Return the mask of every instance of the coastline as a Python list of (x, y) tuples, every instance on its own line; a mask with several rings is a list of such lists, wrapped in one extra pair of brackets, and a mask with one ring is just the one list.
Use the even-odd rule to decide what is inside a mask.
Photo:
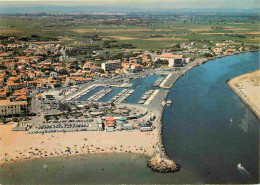
[[(260, 92), (259, 88), (253, 86), (259, 86), (260, 84), (258, 80), (254, 85), (248, 81), (253, 78), (255, 75), (257, 79), (259, 75), (260, 77), (260, 70), (255, 70), (257, 71), (247, 73), (229, 80), (227, 80), (227, 84), (229, 87), (241, 100), (255, 115), (260, 121), (260, 109), (259, 105), (260, 101), (259, 96)], [(248, 90), (250, 87), (250, 91)], [(254, 91), (255, 93), (252, 92)]]
[[(111, 133), (95, 131), (83, 132), (57, 133), (53, 134), (49, 133), (43, 135), (37, 134), (32, 135), (21, 131), (11, 131), (11, 125), (2, 125), (1, 134), (1, 159), (0, 164), (12, 162), (18, 162), (24, 160), (38, 159), (45, 157), (54, 157), (65, 156), (90, 154), (109, 153), (130, 153), (141, 154), (149, 156), (152, 151), (151, 143), (155, 140), (153, 134), (148, 135), (147, 133), (137, 131), (137, 130), (129, 132), (130, 131), (124, 131), (116, 133)], [(137, 141), (130, 139), (134, 136), (137, 140)], [(7, 135), (2, 135), (4, 131)], [(83, 140), (86, 136), (87, 140)], [(120, 139), (121, 143), (117, 141)], [(124, 146), (120, 144), (125, 143)], [(146, 142), (151, 140), (152, 142)]]
[[(164, 109), (161, 104), (159, 109), (152, 112), (156, 113), (157, 122), (157, 126), (155, 130), (150, 134), (154, 134), (153, 141), (153, 144), (146, 145), (152, 148), (146, 147), (146, 152), (138, 149), (139, 146), (130, 149), (126, 147), (124, 151), (119, 151), (120, 144), (116, 146), (112, 146), (112, 150), (105, 148), (98, 150), (96, 148), (100, 147), (96, 144), (93, 149), (89, 151), (85, 151), (87, 150), (85, 142), (80, 148), (84, 146), (83, 152), (79, 151), (76, 153), (77, 149), (73, 148), (71, 154), (61, 154), (53, 155), (53, 157), (66, 156), (93, 153), (93, 154), (114, 153), (125, 153), (125, 152), (137, 154), (142, 154), (148, 157), (148, 164), (154, 171), (165, 172), (174, 172), (179, 170), (179, 166), (172, 160), (168, 159), (167, 155), (165, 154), (164, 149), (162, 142), (161, 132), (162, 124), (161, 120)], [(208, 58), (199, 59), (194, 61), (186, 68), (178, 74), (176, 80), (168, 86), (164, 88), (171, 88), (180, 77), (185, 75), (187, 71), (188, 71), (210, 60), (213, 60), (220, 57), (212, 57)], [(52, 157), (48, 155), (47, 156), (43, 155), (36, 156), (28, 159), (27, 160), (38, 158), (47, 157)], [(70, 133), (73, 135), (77, 135), (80, 133)], [(139, 137), (142, 138), (144, 137), (146, 133)], [(45, 135), (50, 136), (53, 134), (45, 134)], [(1, 164), (6, 163), (1, 160)], [(18, 160), (23, 160), (22, 158), (18, 158)], [(103, 132), (95, 133), (96, 134), (100, 134)], [(87, 131), (86, 135), (90, 134)], [(152, 147), (152, 145), (154, 144), (156, 146)], [(133, 134), (134, 131), (129, 133)], [(60, 147), (61, 150), (64, 146)], [(56, 133), (52, 135), (56, 136)], [(70, 146), (71, 149), (74, 146)], [(167, 98), (167, 94), (165, 98), (163, 99)], [(79, 145), (78, 143), (75, 144)], [(95, 132), (90, 132), (93, 133)], [(114, 134), (116, 133), (111, 133)]]

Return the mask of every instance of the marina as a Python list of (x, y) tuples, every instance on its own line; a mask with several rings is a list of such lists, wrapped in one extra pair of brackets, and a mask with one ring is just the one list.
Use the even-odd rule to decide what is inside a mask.
[(112, 102), (117, 103), (121, 103), (125, 101), (128, 97), (132, 95), (135, 91), (134, 89), (126, 89), (122, 90), (122, 92), (118, 94), (118, 95), (111, 99)]
[(153, 86), (156, 87), (157, 87), (162, 83), (165, 78), (166, 77), (162, 77), (158, 79), (154, 82)]
[(67, 97), (64, 99), (67, 101), (74, 100), (79, 98), (83, 96), (96, 89), (96, 88), (102, 86), (99, 84), (95, 84), (87, 86), (86, 87), (81, 89), (81, 90), (76, 91), (76, 92), (71, 94)]
[(155, 90), (150, 90), (146, 92), (144, 92), (146, 93), (142, 96), (140, 101), (138, 102), (142, 101), (141, 102), (145, 103), (146, 100), (151, 96), (154, 91)]
[(112, 91), (112, 89), (107, 87), (107, 88), (104, 89), (98, 92), (89, 98), (88, 97), (88, 101), (92, 102), (95, 101), (95, 102), (99, 100), (105, 96), (107, 94)]

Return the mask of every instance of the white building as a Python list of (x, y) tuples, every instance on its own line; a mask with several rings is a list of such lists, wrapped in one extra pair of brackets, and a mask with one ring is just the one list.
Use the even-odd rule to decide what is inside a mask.
[(142, 66), (139, 64), (134, 64), (130, 66), (132, 67), (130, 68), (134, 71), (133, 72), (141, 71), (142, 70)]
[(101, 68), (105, 71), (112, 71), (118, 69), (122, 68), (121, 67), (121, 62), (119, 61), (106, 61), (106, 62), (101, 64)]
[(161, 60), (167, 60), (168, 62), (168, 67), (171, 67), (176, 66), (177, 63), (181, 63), (183, 62), (182, 58), (183, 60), (183, 55), (174, 55), (170, 53), (165, 53), (167, 54), (158, 55), (154, 56), (153, 59), (154, 62), (160, 59)]
[(27, 101), (19, 101), (15, 102), (5, 101), (1, 101), (0, 104), (0, 116), (9, 116), (22, 115), (27, 113), (27, 105), (28, 105)]

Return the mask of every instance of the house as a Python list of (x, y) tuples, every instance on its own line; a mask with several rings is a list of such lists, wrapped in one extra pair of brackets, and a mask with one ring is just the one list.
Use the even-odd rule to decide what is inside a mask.
[(25, 87), (24, 83), (16, 83), (12, 81), (8, 81), (7, 86), (8, 90), (16, 90), (21, 89)]
[(6, 98), (7, 96), (8, 91), (4, 89), (0, 89), (0, 98)]
[(142, 71), (143, 67), (139, 64), (132, 64), (131, 68), (133, 71), (134, 72)]
[(83, 67), (83, 69), (89, 69), (95, 67), (95, 64), (91, 62), (86, 62)]
[(56, 78), (57, 80), (58, 76), (58, 73), (56, 72), (51, 72), (50, 75), (51, 78)]

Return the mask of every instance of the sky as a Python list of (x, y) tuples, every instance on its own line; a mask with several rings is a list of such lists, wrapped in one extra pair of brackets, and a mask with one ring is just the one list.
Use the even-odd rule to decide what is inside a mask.
[(143, 8), (200, 8), (240, 8), (244, 9), (251, 8), (260, 8), (260, 0), (73, 0), (75, 1), (63, 0), (48, 1), (40, 0), (29, 0), (25, 1), (21, 0), (0, 0), (0, 6), (3, 5), (52, 5), (75, 6), (119, 6), (117, 7), (123, 6)]

